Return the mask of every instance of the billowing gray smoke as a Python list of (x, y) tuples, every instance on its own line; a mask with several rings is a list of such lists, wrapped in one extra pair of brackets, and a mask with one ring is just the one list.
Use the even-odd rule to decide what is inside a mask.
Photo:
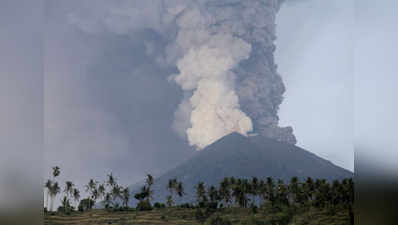
[(175, 67), (180, 71), (176, 74), (166, 74), (171, 82), (176, 82), (184, 92), (184, 97), (175, 114), (175, 119), (173, 127), (180, 135), (188, 139), (190, 143), (199, 149), (203, 148), (229, 133), (236, 132), (246, 135), (252, 132), (277, 140), (294, 144), (296, 140), (291, 127), (282, 128), (278, 126), (278, 110), (283, 98), (285, 88), (274, 61), (275, 42), (275, 17), (283, 0), (152, 0), (140, 1), (118, 1), (117, 6), (111, 6), (103, 9), (91, 19), (84, 18), (78, 15), (70, 15), (70, 22), (77, 25), (83, 30), (90, 32), (110, 31), (119, 34), (128, 34), (147, 29), (155, 31), (161, 35), (168, 43), (161, 52), (154, 53), (150, 44), (146, 43), (148, 54), (153, 54), (154, 62), (165, 67)]

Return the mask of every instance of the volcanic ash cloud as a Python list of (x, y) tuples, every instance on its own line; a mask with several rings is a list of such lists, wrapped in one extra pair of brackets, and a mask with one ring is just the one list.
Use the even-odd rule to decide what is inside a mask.
[[(71, 22), (87, 32), (111, 32), (117, 35), (127, 35), (131, 38), (140, 38), (142, 33), (155, 32), (163, 39), (161, 44), (148, 43), (148, 40), (142, 40), (156, 63), (165, 70), (164, 74), (179, 85), (184, 92), (182, 100), (175, 112), (174, 129), (179, 135), (187, 139), (191, 145), (201, 149), (229, 133), (236, 132), (246, 135), (251, 131), (265, 137), (287, 143), (296, 144), (296, 140), (291, 127), (280, 127), (278, 113), (279, 107), (283, 100), (285, 87), (274, 60), (276, 29), (275, 18), (283, 0), (155, 0), (141, 1), (122, 0), (115, 2), (105, 0), (106, 6), (88, 14), (96, 15), (87, 21), (78, 15), (71, 15)], [(169, 69), (178, 69), (178, 73), (170, 76)], [(156, 49), (152, 46), (164, 46)], [(92, 12), (96, 8), (89, 8)]]
[[(239, 100), (235, 91), (234, 82), (235, 74), (230, 70), (238, 65), (241, 60), (248, 58), (251, 50), (251, 46), (242, 40), (227, 34), (218, 34), (212, 35), (204, 34), (205, 40), (200, 40), (198, 45), (193, 45), (187, 50), (185, 55), (176, 63), (180, 73), (173, 79), (182, 87), (183, 91), (192, 92), (192, 96), (184, 100), (181, 104), (185, 105), (189, 104), (191, 109), (184, 112), (189, 114), (190, 126), (186, 131), (187, 137), (191, 145), (195, 145), (199, 149), (203, 148), (224, 136), (233, 132), (238, 132), (245, 135), (253, 129), (251, 120), (245, 113), (240, 110)], [(185, 39), (183, 43), (188, 42)]]

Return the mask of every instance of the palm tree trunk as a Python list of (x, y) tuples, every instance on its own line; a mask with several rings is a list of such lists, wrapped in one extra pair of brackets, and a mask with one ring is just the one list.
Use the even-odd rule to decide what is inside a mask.
[(50, 204), (51, 204), (50, 208), (51, 212), (53, 211), (53, 207), (54, 197), (53, 195), (49, 196), (51, 197)]
[(46, 195), (46, 204), (45, 206), (47, 210), (48, 212), (49, 210), (48, 200), (49, 196), (49, 191), (47, 188)]

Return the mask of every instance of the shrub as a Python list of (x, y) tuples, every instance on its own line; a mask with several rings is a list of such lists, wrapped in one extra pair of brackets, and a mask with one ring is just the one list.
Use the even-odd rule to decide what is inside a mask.
[(154, 208), (161, 209), (161, 208), (165, 208), (165, 204), (157, 202), (154, 204)]
[(232, 225), (232, 222), (230, 220), (222, 218), (222, 217), (217, 216), (217, 217), (211, 219), (210, 221), (210, 225)]
[(204, 222), (208, 217), (208, 216), (205, 211), (199, 208), (198, 208), (195, 213), (195, 217), (197, 221), (202, 222)]
[(251, 206), (251, 210), (253, 214), (256, 214), (258, 211), (258, 207), (256, 205), (252, 204)]
[(178, 207), (183, 208), (188, 208), (186, 209), (194, 208), (193, 205), (192, 205), (188, 203), (184, 203), (186, 204), (182, 204)]
[(140, 211), (149, 211), (153, 209), (152, 206), (148, 200), (144, 200), (140, 201), (137, 205), (137, 210)]
[(218, 208), (218, 203), (216, 202), (210, 202), (212, 203), (208, 203), (207, 208), (214, 209), (214, 210)]
[(84, 199), (82, 199), (79, 204), (78, 209), (79, 211), (83, 211), (88, 210), (92, 208), (93, 208), (93, 207), (95, 203), (94, 201), (88, 198)]
[(289, 213), (284, 212), (280, 212), (273, 215), (272, 214), (271, 221), (270, 219), (271, 224), (288, 225), (292, 217)]

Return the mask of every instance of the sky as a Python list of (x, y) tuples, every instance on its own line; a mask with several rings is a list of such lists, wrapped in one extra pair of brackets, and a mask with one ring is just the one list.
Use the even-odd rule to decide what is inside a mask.
[(370, 164), (383, 171), (397, 175), (397, 161), (398, 157), (396, 139), (398, 121), (397, 116), (398, 112), (397, 99), (396, 101), (397, 91), (396, 84), (398, 83), (396, 59), (397, 55), (398, 26), (396, 22), (398, 20), (398, 16), (395, 11), (398, 6), (398, 2), (390, 0), (385, 0), (376, 2), (369, 0), (357, 2), (356, 7), (357, 11), (356, 16), (358, 22), (356, 25), (356, 41), (354, 55), (355, 72), (354, 105), (356, 156), (363, 160), (365, 165)]
[[(8, 156), (0, 158), (0, 185), (4, 185), (10, 173), (23, 165), (35, 165), (29, 160), (43, 158), (46, 178), (51, 166), (58, 165), (62, 168), (62, 179), (72, 179), (81, 186), (91, 178), (104, 179), (106, 173), (113, 171), (125, 186), (142, 179), (146, 173), (160, 174), (191, 156), (195, 151), (170, 130), (175, 110), (180, 101), (181, 90), (161, 73), (162, 69), (152, 65), (149, 57), (143, 57), (147, 49), (134, 40), (138, 38), (149, 40), (148, 44), (154, 52), (157, 48), (156, 43), (161, 39), (156, 33), (148, 31), (133, 34), (138, 36), (85, 33), (70, 25), (70, 13), (86, 9), (103, 10), (108, 1), (98, 1), (93, 6), (91, 1), (45, 1), (45, 26), (40, 25), (40, 7), (27, 1), (19, 5), (12, 1), (4, 1), (6, 7), (1, 7), (0, 20), (2, 29), (8, 29), (0, 38), (1, 56), (0, 78), (1, 124), (1, 151)], [(293, 125), (298, 145), (325, 158), (342, 167), (354, 170), (354, 147), (374, 161), (395, 170), (397, 157), (395, 139), (397, 119), (395, 66), (397, 30), (393, 22), (398, 20), (395, 10), (398, 6), (398, 2), (391, 0), (374, 1), (364, 0), (358, 2), (343, 0), (291, 0), (283, 6), (277, 18), (278, 34), (276, 57), (279, 72), (285, 81), (287, 91), (280, 112), (281, 125)], [(39, 152), (44, 137), (44, 155)], [(19, 8), (18, 13), (13, 13), (12, 8)], [(23, 171), (42, 170), (27, 168)], [(145, 76), (140, 76), (142, 70), (146, 72)]]
[[(41, 174), (43, 163), (43, 74), (42, 68), (43, 62), (41, 56), (42, 48), (43, 14), (41, 2), (32, 3), (28, 0), (17, 1), (9, 0), (0, 1), (0, 121), (0, 214), (5, 207), (7, 212), (21, 206), (29, 206), (40, 198), (38, 194), (41, 190), (41, 180), (36, 179)], [(35, 204), (41, 207), (42, 204)]]
[(327, 159), (340, 166), (353, 171), (354, 167), (354, 145), (352, 141), (354, 125), (353, 116), (353, 83), (354, 75), (353, 54), (354, 44), (353, 40), (354, 30), (354, 1), (340, 0), (326, 1), (312, 0), (292, 1), (282, 7), (277, 19), (277, 36), (278, 34), (276, 57), (279, 71), (285, 81), (286, 89), (285, 99), (281, 107), (280, 113), (281, 123), (293, 126), (299, 146)]

